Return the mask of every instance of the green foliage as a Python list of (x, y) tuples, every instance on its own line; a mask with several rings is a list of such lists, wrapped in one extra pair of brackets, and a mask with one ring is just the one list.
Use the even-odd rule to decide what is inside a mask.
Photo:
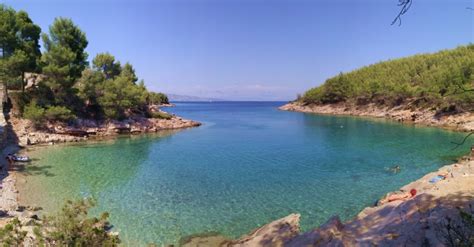
[[(109, 215), (106, 211), (98, 218), (89, 216), (89, 210), (95, 206), (95, 201), (91, 199), (84, 199), (77, 201), (67, 201), (60, 212), (56, 215), (43, 218), (43, 222), (36, 222), (33, 231), (35, 238), (33, 246), (105, 246), (111, 247), (120, 245), (120, 239), (118, 235), (111, 234), (107, 231), (112, 228), (108, 220)], [(22, 225), (20, 221), (15, 218), (8, 224), (4, 228), (0, 228), (0, 243), (4, 246), (24, 246), (27, 232), (22, 230)]]
[(61, 121), (63, 122), (75, 119), (75, 116), (72, 111), (63, 106), (50, 106), (45, 109), (44, 107), (38, 106), (36, 102), (32, 100), (32, 102), (25, 106), (23, 113), (23, 117), (30, 120), (38, 127), (47, 120), (50, 121)]
[(136, 83), (138, 81), (138, 77), (136, 76), (135, 71), (133, 67), (130, 63), (127, 62), (123, 67), (121, 70), (121, 71), (120, 75), (127, 78), (128, 80), (134, 82), (132, 83)]
[(88, 43), (84, 33), (69, 19), (61, 18), (56, 18), (53, 24), (50, 26), (49, 35), (43, 34), (44, 45), (46, 50), (41, 59), (43, 66), (43, 72), (46, 77), (46, 84), (52, 91), (58, 104), (69, 106), (72, 108), (72, 102), (75, 94), (73, 87), (77, 79), (81, 76), (82, 72), (88, 64), (85, 49)]
[(47, 76), (47, 85), (55, 92), (71, 87), (74, 83), (74, 76), (72, 75), (71, 66), (75, 59), (75, 55), (73, 51), (66, 47), (60, 46), (52, 46), (47, 52), (43, 54), (41, 60), (43, 64), (43, 74)]
[(163, 119), (171, 119), (172, 117), (173, 116), (165, 112), (157, 111), (159, 112), (151, 112), (150, 114), (152, 118)]
[(39, 43), (39, 38), (41, 31), (40, 27), (32, 22), (27, 13), (23, 11), (15, 12), (15, 10), (0, 3), (0, 23), (3, 23), (0, 26), (0, 46), (1, 50), (0, 54), (0, 58), (6, 58), (13, 54), (17, 50), (21, 50), (31, 56), (31, 63), (30, 69), (34, 69), (36, 66), (35, 60), (40, 56)]
[(31, 102), (31, 103), (24, 107), (23, 117), (32, 121), (37, 126), (41, 124), (44, 120), (45, 113), (45, 109), (37, 105), (35, 101)]
[(29, 61), (27, 55), (24, 51), (20, 50), (16, 50), (12, 55), (3, 61), (0, 66), (4, 66), (7, 68), (5, 72), (5, 80), (7, 83), (8, 88), (22, 88), (22, 78), (21, 76), (23, 72), (28, 65)]
[(20, 221), (16, 218), (14, 218), (11, 222), (4, 227), (0, 229), (0, 243), (4, 246), (6, 247), (11, 246), (21, 246), (26, 236), (27, 232), (21, 230), (22, 225)]
[(152, 105), (167, 104), (169, 103), (168, 97), (164, 94), (162, 93), (150, 92), (149, 91), (147, 100), (148, 104)]
[(127, 63), (119, 69), (117, 68), (120, 64), (113, 56), (107, 53), (100, 53), (93, 59), (94, 69), (86, 69), (76, 85), (79, 97), (86, 103), (87, 112), (90, 117), (103, 117), (111, 119), (122, 119), (132, 114), (141, 114), (146, 113), (148, 104), (168, 102), (166, 95), (159, 93), (154, 93), (147, 90), (143, 81), (141, 81), (137, 84), (138, 79), (132, 65)]
[(17, 31), (16, 23), (15, 10), (0, 3), (0, 23), (3, 23), (0, 26), (0, 49), (2, 49), (0, 55), (1, 58), (5, 58), (14, 53), (17, 41), (16, 35)]
[(63, 106), (51, 106), (47, 108), (44, 113), (44, 118), (51, 121), (68, 121), (74, 119), (75, 117), (74, 115), (70, 110)]
[(88, 44), (85, 33), (81, 31), (79, 27), (74, 24), (71, 19), (65, 18), (56, 18), (52, 24), (49, 29), (49, 35), (43, 35), (43, 39), (45, 48), (47, 53), (56, 47), (59, 47), (69, 52), (73, 53), (73, 58), (69, 70), (69, 76), (73, 78), (77, 78), (81, 76), (81, 72), (85, 69), (88, 64), (87, 60), (88, 54), (84, 51)]
[(97, 103), (97, 98), (101, 96), (101, 90), (105, 81), (105, 75), (99, 71), (94, 70), (90, 69), (83, 70), (83, 72), (81, 77), (75, 87), (78, 89), (79, 98), (80, 97), (85, 101), (87, 105), (92, 105)]
[[(41, 30), (35, 25), (24, 11), (17, 11), (0, 4), (0, 58), (0, 81), (8, 81), (10, 88), (23, 89), (23, 76), (25, 71), (42, 71), (41, 79), (34, 87), (29, 89), (18, 98), (19, 113), (32, 120), (37, 125), (47, 120), (54, 121), (68, 121), (78, 116), (88, 118), (104, 118), (121, 119), (136, 114), (147, 116), (148, 104), (159, 104), (168, 102), (166, 95), (159, 93), (152, 93), (147, 90), (143, 81), (139, 80), (131, 63), (126, 63), (122, 66), (111, 53), (99, 53), (92, 61), (92, 68), (88, 67), (86, 48), (88, 44), (86, 36), (69, 18), (56, 18), (49, 29), (49, 33), (42, 35), (44, 46), (44, 55), (40, 54), (38, 42)], [(38, 59), (41, 69), (38, 68)]]
[(85, 199), (74, 202), (68, 200), (58, 215), (52, 217), (48, 217), (45, 221), (46, 229), (52, 229), (51, 231), (47, 231), (46, 236), (47, 241), (52, 242), (59, 246), (116, 246), (121, 242), (118, 236), (109, 234), (107, 230), (111, 228), (110, 224), (108, 221), (109, 214), (105, 212), (99, 218), (95, 217), (89, 217), (89, 210), (95, 206), (95, 201), (90, 199)]
[(103, 92), (103, 96), (98, 99), (100, 105), (104, 111), (107, 118), (120, 119), (126, 117), (126, 111), (128, 110), (139, 109), (139, 106), (145, 105), (142, 95), (146, 93), (145, 89), (136, 85), (126, 77), (120, 76), (115, 79), (104, 82)]
[(321, 86), (308, 90), (299, 101), (319, 104), (344, 102), (361, 103), (374, 103), (392, 106), (405, 101), (411, 101), (428, 106), (432, 106), (439, 109), (447, 105), (455, 105), (466, 110), (472, 110), (474, 106), (474, 94), (465, 92), (465, 89), (474, 89), (474, 45), (469, 45), (450, 50), (445, 50), (431, 54), (423, 54), (379, 63), (330, 78)]
[(19, 40), (18, 45), (18, 49), (24, 52), (27, 57), (26, 61), (22, 68), (22, 72), (26, 72), (28, 71), (32, 72), (37, 71), (38, 61), (41, 56), (39, 41), (41, 32), (41, 30), (39, 26), (33, 23), (33, 22), (25, 11), (18, 11), (16, 15), (16, 21), (18, 29), (18, 33), (17, 38)]
[(346, 77), (341, 72), (339, 75), (326, 81), (325, 86), (325, 93), (322, 95), (321, 100), (324, 103), (336, 103), (338, 102), (347, 100), (350, 96), (350, 94), (352, 90), (352, 86), (349, 82), (348, 84)]
[(115, 62), (115, 57), (108, 53), (100, 53), (96, 55), (96, 56), (93, 60), (93, 67), (99, 71), (101, 71), (104, 75), (106, 79), (112, 79), (119, 75), (121, 72), (121, 67), (120, 62), (116, 61)]
[(17, 111), (13, 113), (17, 115), (17, 116), (21, 116), (23, 113), (25, 106), (29, 104), (30, 100), (30, 98), (28, 94), (26, 93), (17, 91), (15, 92), (10, 91), (8, 96), (9, 96), (10, 99), (12, 104), (12, 109), (14, 109)]
[(0, 3), (0, 59), (2, 60), (0, 63), (0, 80), (7, 82), (9, 86), (11, 85), (23, 88), (23, 76), (24, 72), (30, 71), (32, 72), (37, 70), (37, 61), (41, 55), (39, 47), (39, 38), (41, 30), (38, 26), (33, 23), (26, 12), (22, 11), (16, 12), (12, 9)]

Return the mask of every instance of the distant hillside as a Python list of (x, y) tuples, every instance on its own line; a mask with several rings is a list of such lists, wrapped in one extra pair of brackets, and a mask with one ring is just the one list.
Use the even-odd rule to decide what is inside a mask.
[(389, 106), (394, 106), (409, 102), (412, 106), (429, 107), (434, 110), (455, 108), (465, 110), (474, 110), (474, 62), (474, 45), (470, 44), (450, 50), (445, 50), (431, 54), (422, 54), (399, 59), (391, 60), (364, 67), (348, 73), (341, 73), (334, 77), (327, 79), (323, 85), (308, 90), (298, 101), (305, 104), (329, 104), (345, 102), (361, 105), (372, 103)]
[(214, 98), (209, 98), (193, 96), (181, 95), (171, 94), (167, 94), (169, 101), (173, 102), (180, 101), (226, 101), (226, 100)]

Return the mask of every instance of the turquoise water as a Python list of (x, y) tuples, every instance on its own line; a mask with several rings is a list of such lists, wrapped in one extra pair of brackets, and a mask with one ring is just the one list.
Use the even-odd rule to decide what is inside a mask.
[[(22, 200), (27, 203), (43, 205), (47, 211), (54, 211), (66, 198), (92, 196), (98, 199), (99, 205), (95, 212), (107, 210), (111, 213), (111, 220), (127, 245), (142, 245), (152, 242), (159, 244), (177, 243), (181, 237), (204, 232), (218, 232), (230, 237), (237, 237), (272, 220), (297, 212), (302, 214), (301, 226), (306, 230), (325, 222), (331, 215), (338, 214), (344, 219), (349, 219), (387, 192), (394, 190), (466, 153), (469, 145), (453, 151), (450, 141), (462, 139), (463, 134), (431, 128), (414, 127), (386, 121), (347, 117), (322, 116), (276, 110), (282, 102), (235, 102), (231, 103), (180, 103), (168, 110), (181, 116), (203, 122), (203, 126), (176, 132), (165, 132), (155, 135), (136, 136), (78, 145), (59, 145), (28, 151), (37, 160), (27, 169), (26, 182), (21, 190)], [(387, 168), (399, 164), (402, 172), (396, 174), (388, 173)]]

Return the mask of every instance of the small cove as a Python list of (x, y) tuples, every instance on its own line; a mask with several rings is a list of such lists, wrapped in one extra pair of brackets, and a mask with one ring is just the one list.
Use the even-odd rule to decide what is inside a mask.
[[(95, 212), (110, 211), (112, 222), (120, 233), (126, 245), (167, 244), (177, 243), (181, 237), (204, 232), (218, 232), (230, 237), (237, 237), (272, 220), (296, 212), (302, 214), (302, 226), (305, 231), (326, 221), (331, 215), (338, 214), (346, 221), (385, 193), (396, 189), (443, 165), (452, 163), (454, 159), (466, 153), (468, 146), (454, 150), (451, 141), (462, 139), (463, 134), (439, 129), (404, 125), (388, 121), (336, 116), (326, 116), (280, 111), (276, 108), (284, 102), (216, 102), (212, 103), (178, 103), (176, 107), (164, 109), (181, 116), (202, 122), (203, 126), (186, 130), (112, 139), (103, 141), (35, 148), (27, 152), (36, 160), (26, 169), (19, 185), (21, 200), (24, 204), (42, 205), (49, 212), (56, 210), (66, 199), (94, 196), (99, 204)], [(396, 164), (401, 167), (400, 173), (394, 174), (387, 170)]]

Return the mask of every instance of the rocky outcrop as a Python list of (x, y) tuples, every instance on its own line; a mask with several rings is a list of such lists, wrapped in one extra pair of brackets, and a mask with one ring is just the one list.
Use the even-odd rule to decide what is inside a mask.
[(212, 246), (227, 247), (233, 246), (238, 247), (268, 246), (284, 246), (289, 241), (297, 236), (300, 232), (299, 222), (300, 218), (300, 214), (291, 214), (283, 218), (276, 220), (256, 229), (247, 235), (245, 235), (236, 240), (230, 240), (220, 235), (202, 236), (196, 236), (188, 238), (180, 244), (184, 247)]
[(86, 140), (89, 138), (111, 136), (122, 134), (149, 133), (156, 132), (162, 130), (179, 129), (199, 126), (202, 125), (198, 122), (181, 118), (173, 115), (171, 119), (156, 119), (140, 117), (136, 117), (121, 121), (112, 120), (108, 121), (100, 121), (80, 119), (76, 120), (74, 124), (68, 125), (64, 123), (52, 122), (47, 123), (43, 128), (39, 129), (35, 128), (29, 120), (14, 118), (10, 119), (21, 146), (47, 143), (76, 142)]
[(315, 229), (298, 235), (286, 242), (285, 246), (329, 246), (327, 245), (336, 246), (342, 246), (342, 231), (344, 227), (340, 220), (338, 216), (333, 216), (326, 223)]
[(298, 235), (300, 231), (299, 222), (300, 218), (300, 214), (290, 214), (290, 215), (265, 225), (255, 230), (249, 234), (238, 239), (228, 243), (228, 246), (244, 247), (261, 246), (283, 246), (289, 241)]
[(373, 104), (362, 105), (346, 104), (342, 103), (338, 104), (327, 104), (323, 105), (311, 104), (305, 104), (298, 102), (292, 102), (280, 107), (281, 110), (302, 112), (309, 113), (340, 115), (363, 116), (381, 118), (386, 118), (400, 122), (417, 124), (429, 126), (433, 126), (461, 131), (474, 131), (474, 113), (470, 112), (438, 113), (429, 109), (416, 108), (405, 105), (401, 105), (396, 107), (384, 107)]

